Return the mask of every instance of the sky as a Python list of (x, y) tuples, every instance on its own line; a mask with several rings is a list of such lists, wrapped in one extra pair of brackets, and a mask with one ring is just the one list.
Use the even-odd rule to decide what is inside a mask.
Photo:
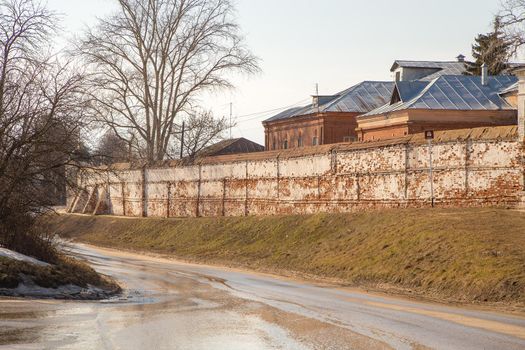
[[(321, 94), (333, 94), (365, 80), (392, 80), (390, 68), (395, 59), (426, 60), (453, 60), (461, 53), (470, 58), (473, 39), (477, 34), (491, 31), (491, 22), (499, 7), (500, 0), (309, 0), (234, 0), (237, 5), (237, 18), (248, 46), (261, 60), (261, 73), (247, 77), (237, 76), (233, 78), (236, 88), (202, 96), (201, 101), (202, 106), (213, 111), (216, 116), (229, 116), (229, 104), (233, 102), (233, 116), (237, 123), (232, 132), (232, 137), (245, 137), (260, 143), (264, 143), (264, 131), (261, 122), (287, 107), (309, 103), (317, 83)], [(63, 15), (62, 25), (65, 30), (65, 36), (80, 34), (85, 27), (96, 23), (96, 18), (105, 16), (115, 9), (113, 0), (48, 0), (49, 7)]]

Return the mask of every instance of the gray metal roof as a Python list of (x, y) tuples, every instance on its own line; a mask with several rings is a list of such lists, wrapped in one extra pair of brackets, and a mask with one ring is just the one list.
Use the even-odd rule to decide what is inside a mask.
[(400, 60), (396, 60), (393, 65), (391, 69), (392, 72), (396, 70), (398, 67), (409, 68), (417, 68), (436, 69), (436, 72), (424, 77), (419, 80), (426, 81), (431, 81), (440, 76), (445, 75), (462, 75), (466, 70), (466, 62), (450, 61), (420, 61)]
[(395, 84), (392, 82), (365, 81), (339, 93), (341, 97), (328, 104), (324, 107), (323, 111), (328, 112), (356, 112), (365, 113), (374, 109), (389, 101)]
[(446, 69), (455, 69), (464, 70), (465, 62), (453, 61), (426, 61), (404, 60), (396, 60), (393, 64), (391, 71), (395, 71), (398, 67), (415, 68), (425, 68)]
[(425, 84), (413, 85), (414, 89), (416, 88), (420, 91), (411, 90), (411, 96), (405, 99), (400, 95), (400, 101), (392, 100), (390, 103), (376, 109), (362, 116), (363, 117), (382, 114), (401, 110), (412, 109), (455, 110), (496, 110), (515, 109), (505, 101), (499, 94), (517, 82), (516, 76), (489, 76), (487, 86), (482, 85), (480, 76), (451, 75), (445, 75)]
[(198, 152), (198, 157), (210, 156), (214, 156), (230, 154), (250, 153), (255, 152), (259, 152), (264, 151), (265, 147), (250, 140), (243, 138), (237, 138), (233, 139), (229, 139), (223, 140), (207, 147)]
[(500, 95), (506, 94), (507, 93), (514, 92), (518, 91), (518, 82), (515, 83), (511, 85), (507, 88), (499, 92)]
[(287, 119), (297, 115), (297, 112), (305, 108), (304, 106), (302, 107), (294, 107), (286, 110), (264, 121), (272, 121), (276, 120)]
[(417, 95), (422, 89), (428, 85), (428, 82), (420, 81), (400, 81), (396, 83), (396, 90), (399, 95), (399, 99), (404, 100), (402, 101), (407, 101), (411, 99)]
[(393, 82), (366, 81), (351, 87), (332, 96), (323, 96), (323, 101), (328, 101), (318, 107), (311, 104), (301, 107), (297, 107), (286, 110), (264, 121), (268, 122), (313, 114), (320, 112), (351, 112), (366, 113), (390, 101), (393, 89), (395, 85)]

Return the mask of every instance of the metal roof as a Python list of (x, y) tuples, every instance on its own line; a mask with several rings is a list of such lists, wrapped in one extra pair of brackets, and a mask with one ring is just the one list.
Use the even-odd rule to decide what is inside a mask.
[(313, 114), (320, 112), (351, 112), (366, 113), (390, 101), (393, 89), (395, 85), (394, 82), (365, 81), (340, 92), (332, 96), (323, 96), (325, 103), (318, 107), (311, 104), (301, 107), (290, 108), (264, 121), (269, 122)]
[(339, 93), (341, 97), (323, 107), (323, 112), (356, 112), (365, 113), (374, 109), (389, 101), (395, 84), (392, 82), (365, 81)]
[(286, 110), (270, 118), (265, 120), (266, 121), (271, 121), (285, 119), (290, 118), (298, 114), (297, 113), (297, 112), (305, 108), (304, 106), (302, 107), (294, 107)]
[(391, 68), (391, 72), (395, 71), (398, 67), (409, 68), (415, 68), (436, 69), (437, 71), (422, 78), (419, 80), (426, 81), (431, 81), (440, 76), (445, 75), (462, 75), (466, 70), (466, 62), (452, 61), (420, 61), (400, 60), (396, 60)]
[(501, 95), (509, 93), (518, 91), (518, 82), (515, 83), (511, 85), (507, 88), (499, 92), (500, 96)]
[[(446, 75), (437, 78), (431, 82), (412, 86), (420, 91), (411, 90), (411, 96), (405, 99), (400, 95), (400, 101), (392, 100), (391, 103), (378, 108), (362, 116), (363, 117), (388, 113), (401, 110), (412, 109), (455, 110), (497, 110), (514, 109), (506, 100), (499, 96), (500, 93), (517, 82), (516, 76), (489, 76), (487, 86), (482, 85), (480, 76), (450, 75)], [(398, 87), (404, 85), (398, 83)]]
[(216, 143), (205, 148), (198, 152), (197, 156), (201, 157), (206, 156), (215, 156), (229, 154), (235, 154), (246, 153), (259, 152), (264, 151), (265, 147), (250, 140), (240, 137), (242, 138), (227, 139)]
[(428, 82), (420, 81), (400, 81), (396, 83), (396, 90), (399, 95), (399, 100), (407, 101), (411, 99), (417, 95), (422, 89), (428, 85)]
[(452, 61), (425, 61), (403, 60), (395, 60), (391, 69), (392, 72), (399, 67), (408, 68), (424, 68), (445, 69), (455, 69), (464, 70), (466, 62)]

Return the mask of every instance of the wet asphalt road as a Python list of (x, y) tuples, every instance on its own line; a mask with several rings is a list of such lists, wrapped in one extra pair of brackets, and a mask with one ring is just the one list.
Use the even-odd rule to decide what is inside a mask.
[(99, 271), (117, 278), (127, 290), (122, 297), (100, 302), (46, 301), (11, 299), (0, 299), (0, 349), (346, 349), (525, 349), (525, 318), (509, 315), (418, 302), (349, 290), (316, 285), (231, 269), (187, 264), (173, 261), (77, 245), (73, 247), (76, 254), (86, 259)]

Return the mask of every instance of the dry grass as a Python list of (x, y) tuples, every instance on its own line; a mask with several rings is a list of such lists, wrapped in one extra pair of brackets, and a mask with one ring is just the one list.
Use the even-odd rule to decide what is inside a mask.
[(115, 282), (99, 274), (86, 264), (72, 258), (64, 256), (59, 256), (57, 264), (45, 267), (2, 257), (0, 257), (0, 288), (16, 288), (22, 280), (22, 275), (28, 277), (37, 285), (46, 288), (57, 288), (61, 286), (70, 284), (79, 286), (84, 288), (90, 285), (104, 289), (117, 291), (121, 289)]
[(167, 254), (185, 259), (247, 267), (260, 270), (291, 271), (322, 277), (335, 278), (349, 285), (373, 287), (385, 285), (407, 289), (424, 296), (467, 302), (500, 302), (525, 303), (525, 213), (507, 210), (491, 209), (448, 209), (426, 210), (398, 210), (352, 214), (321, 214), (306, 216), (176, 219), (124, 219), (109, 217), (60, 216), (47, 219), (61, 235), (97, 245)]

